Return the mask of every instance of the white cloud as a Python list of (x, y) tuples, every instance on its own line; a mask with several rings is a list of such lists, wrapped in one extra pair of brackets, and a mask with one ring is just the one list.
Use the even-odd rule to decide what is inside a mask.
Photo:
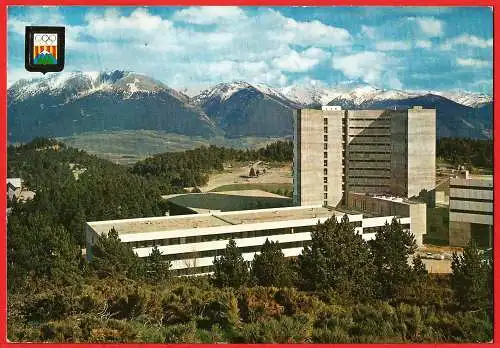
[(293, 49), (287, 54), (283, 56), (273, 59), (273, 64), (277, 67), (285, 71), (294, 72), (302, 72), (307, 71), (311, 69), (327, 56), (326, 52), (318, 48), (313, 47), (299, 53)]
[(383, 52), (378, 52), (366, 51), (346, 56), (332, 57), (332, 65), (333, 69), (342, 71), (343, 74), (348, 78), (355, 79), (359, 79), (367, 83), (382, 86), (387, 86), (394, 89), (402, 89), (402, 84), (396, 75), (394, 67), (398, 64), (398, 59), (389, 56)]
[(181, 10), (175, 13), (173, 17), (174, 20), (193, 24), (198, 24), (202, 25), (219, 23), (223, 21), (226, 22), (232, 22), (246, 20), (246, 16), (243, 10), (237, 7), (227, 6), (209, 6), (205, 7), (193, 7)]
[(306, 22), (295, 21), (294, 19), (285, 17), (278, 12), (272, 11), (279, 28), (274, 34), (278, 40), (293, 44), (306, 46), (310, 45), (323, 46), (340, 46), (350, 44), (352, 38), (349, 32), (343, 28), (339, 28), (327, 25), (317, 20)]
[(411, 47), (410, 43), (401, 41), (380, 41), (375, 44), (376, 49), (380, 51), (384, 51), (403, 50), (407, 50), (411, 49)]
[(421, 48), (428, 49), (432, 48), (432, 42), (428, 40), (417, 40), (416, 44), (414, 45), (418, 48)]
[(415, 21), (418, 25), (422, 33), (423, 34), (428, 37), (438, 37), (443, 35), (444, 31), (444, 22), (440, 20), (436, 19), (432, 17), (409, 17), (408, 20)]
[(490, 66), (491, 63), (489, 61), (477, 59), (469, 58), (457, 58), (456, 60), (457, 64), (461, 66), (479, 68), (486, 67)]
[(376, 30), (375, 28), (370, 26), (362, 25), (361, 28), (361, 33), (368, 38), (373, 39), (374, 39), (376, 34)]
[(472, 47), (483, 48), (489, 48), (493, 46), (493, 39), (483, 39), (473, 35), (468, 34), (464, 34), (445, 41), (446, 42), (440, 47), (444, 50), (450, 50), (456, 45), (463, 45)]

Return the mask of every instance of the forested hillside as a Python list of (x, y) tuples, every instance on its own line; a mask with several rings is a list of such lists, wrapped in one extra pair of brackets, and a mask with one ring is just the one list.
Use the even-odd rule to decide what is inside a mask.
[(236, 161), (236, 162), (260, 160), (274, 162), (291, 162), (293, 159), (293, 143), (290, 141), (278, 141), (268, 145), (264, 148), (248, 150), (240, 150), (215, 146), (203, 147), (194, 150), (190, 150), (183, 152), (173, 152), (156, 155), (139, 162), (133, 167), (132, 172), (149, 177), (155, 177), (159, 178), (163, 181), (169, 182), (172, 186), (177, 188), (201, 186), (208, 182), (208, 172), (223, 170), (223, 164), (227, 162)]
[(483, 140), (463, 138), (444, 138), (438, 139), (437, 146), (437, 156), (455, 165), (470, 165), (483, 168), (493, 168), (493, 140)]
[(454, 255), (451, 276), (429, 276), (419, 257), (409, 265), (407, 261), (416, 248), (415, 239), (395, 221), (378, 230), (375, 241), (365, 242), (345, 217), (340, 223), (332, 218), (314, 228), (311, 241), (296, 259), (285, 258), (279, 244), (267, 241), (262, 245), (260, 254), (251, 263), (244, 260), (235, 240), (230, 240), (223, 253), (214, 259), (214, 274), (208, 277), (192, 278), (175, 278), (168, 261), (155, 246), (149, 257), (140, 259), (130, 245), (122, 243), (113, 229), (94, 244), (92, 262), (87, 262), (80, 251), (84, 243), (84, 221), (160, 215), (166, 211), (159, 194), (175, 192), (188, 183), (169, 174), (171, 170), (192, 171), (201, 177), (211, 170), (217, 170), (227, 160), (258, 160), (275, 161), (290, 160), (292, 143), (277, 143), (256, 151), (239, 151), (221, 148), (203, 148), (181, 154), (164, 154), (143, 162), (130, 170), (48, 139), (37, 139), (30, 144), (8, 148), (8, 176), (25, 178), (28, 187), (37, 193), (33, 201), (9, 203), (12, 208), (7, 227), (8, 295), (8, 338), (12, 341), (70, 342), (233, 343), (327, 343), (486, 342), (492, 340), (493, 324), (492, 260), (484, 258), (474, 244), (469, 245), (462, 256)]

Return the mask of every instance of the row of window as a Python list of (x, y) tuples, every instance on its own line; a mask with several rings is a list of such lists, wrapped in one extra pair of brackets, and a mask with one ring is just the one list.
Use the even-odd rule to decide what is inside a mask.
[(453, 209), (450, 209), (450, 212), (461, 213), (471, 214), (478, 215), (493, 215), (493, 212), (478, 211), (472, 210)]
[(385, 117), (377, 118), (365, 118), (349, 117), (349, 121), (354, 120), (372, 121), (389, 121), (392, 119), (390, 118), (383, 118)]
[(314, 226), (302, 226), (304, 227), (299, 227), (275, 229), (239, 232), (235, 233), (225, 233), (209, 235), (202, 235), (186, 237), (180, 237), (161, 239), (147, 240), (128, 242), (133, 248), (137, 248), (172, 245), (187, 244), (206, 242), (221, 240), (253, 238), (267, 236), (306, 232), (311, 232)]
[(363, 127), (355, 126), (349, 126), (350, 129), (389, 129), (392, 127), (388, 126), (367, 126)]
[(377, 168), (359, 167), (353, 167), (349, 168), (352, 170), (363, 171), (377, 171), (375, 172), (384, 171), (389, 171), (390, 173), (391, 169), (389, 168)]
[(489, 203), (493, 203), (493, 198), (489, 199), (467, 198), (461, 197), (449, 197), (450, 200), (460, 201), (473, 202), (480, 202)]
[(385, 151), (351, 151), (348, 153), (353, 154), (389, 154), (392, 152), (389, 150)]
[[(196, 260), (201, 258), (214, 257), (218, 256), (223, 255), (226, 247), (219, 249), (214, 249), (202, 251), (195, 251), (183, 253), (171, 254), (162, 255), (162, 258), (172, 261), (181, 260), (186, 260), (186, 267), (196, 267)], [(283, 243), (279, 244), (281, 249), (288, 249), (292, 248), (303, 247), (310, 244), (312, 242), (309, 240), (305, 240), (303, 241), (298, 241)], [(241, 253), (253, 253), (258, 252), (262, 249), (262, 245), (252, 245), (254, 246), (240, 247), (238, 248)]]
[[(390, 176), (375, 175), (369, 176), (353, 176), (349, 175), (349, 178), (352, 179), (385, 179), (389, 179), (392, 177)], [(377, 174), (376, 172), (375, 174)]]
[(492, 191), (493, 189), (493, 187), (476, 186), (472, 186), (454, 185), (450, 185), (449, 187), (450, 189), (455, 188), (460, 189), (477, 190), (481, 190)]

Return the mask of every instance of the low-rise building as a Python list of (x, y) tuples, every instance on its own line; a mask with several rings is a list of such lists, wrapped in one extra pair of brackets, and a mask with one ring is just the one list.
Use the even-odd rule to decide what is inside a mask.
[(347, 206), (350, 208), (377, 215), (382, 216), (388, 215), (393, 216), (403, 216), (411, 218), (410, 227), (418, 246), (423, 246), (423, 237), (427, 232), (427, 207), (426, 203), (420, 202), (402, 197), (383, 195), (374, 195), (349, 192), (347, 198)]
[(92, 246), (100, 235), (105, 235), (113, 228), (117, 231), (122, 242), (130, 244), (139, 257), (149, 257), (153, 247), (157, 246), (162, 254), (172, 262), (172, 268), (178, 275), (189, 274), (206, 274), (212, 271), (214, 257), (222, 253), (230, 239), (234, 239), (246, 260), (252, 260), (255, 254), (259, 252), (266, 239), (279, 242), (285, 256), (289, 257), (298, 256), (311, 239), (311, 233), (316, 225), (333, 216), (339, 221), (346, 213), (355, 231), (362, 235), (363, 239), (368, 240), (375, 238), (375, 228), (381, 226), (395, 218), (407, 229), (411, 229), (411, 220), (409, 216), (386, 215), (380, 216), (352, 211), (345, 211), (319, 206), (294, 207), (211, 213), (104, 221), (88, 222), (86, 226), (87, 259), (92, 260)]
[(480, 247), (492, 247), (493, 233), (493, 180), (492, 176), (473, 176), (466, 172), (462, 176), (450, 179), (449, 210), (449, 243), (453, 246), (464, 246), (468, 243), (470, 239), (474, 239)]

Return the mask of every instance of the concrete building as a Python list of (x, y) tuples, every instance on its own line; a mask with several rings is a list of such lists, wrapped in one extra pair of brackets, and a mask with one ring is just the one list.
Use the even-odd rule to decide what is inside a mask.
[(339, 107), (327, 106), (321, 110), (305, 109), (296, 111), (294, 140), (294, 205), (320, 205), (336, 207), (340, 204), (345, 204), (349, 192), (381, 194), (391, 194), (404, 197), (418, 196), (421, 192), (435, 190), (436, 127), (436, 110), (417, 107), (406, 110), (343, 110)]
[(122, 242), (130, 244), (139, 257), (148, 257), (155, 245), (172, 263), (172, 268), (178, 275), (191, 274), (204, 274), (212, 271), (214, 257), (221, 254), (230, 239), (234, 239), (246, 260), (252, 260), (266, 239), (279, 242), (285, 256), (289, 257), (299, 255), (303, 247), (311, 241), (311, 232), (318, 222), (323, 222), (334, 215), (339, 222), (343, 215), (347, 214), (350, 222), (357, 233), (360, 233), (365, 241), (375, 238), (375, 228), (382, 226), (387, 222), (391, 222), (395, 216), (406, 229), (411, 229), (411, 218), (394, 215), (385, 215), (361, 213), (356, 211), (339, 210), (318, 206), (293, 207), (229, 212), (216, 212), (201, 214), (91, 222), (86, 223), (87, 260), (92, 258), (92, 245), (96, 242), (99, 235), (107, 234), (112, 228), (116, 229)]
[(463, 177), (450, 178), (449, 211), (449, 244), (455, 246), (463, 246), (467, 244), (471, 238), (475, 239), (479, 246), (484, 247), (492, 247), (493, 243), (493, 180), (492, 176), (470, 176), (467, 171)]
[[(410, 229), (413, 234), (418, 245), (423, 245), (423, 237), (427, 232), (427, 226), (426, 215), (427, 205), (424, 203), (414, 201), (398, 197), (390, 196), (381, 196), (364, 194), (349, 192), (347, 198), (347, 208), (381, 216), (387, 215), (392, 216), (402, 216), (410, 218)], [(365, 230), (364, 232), (369, 232)]]

